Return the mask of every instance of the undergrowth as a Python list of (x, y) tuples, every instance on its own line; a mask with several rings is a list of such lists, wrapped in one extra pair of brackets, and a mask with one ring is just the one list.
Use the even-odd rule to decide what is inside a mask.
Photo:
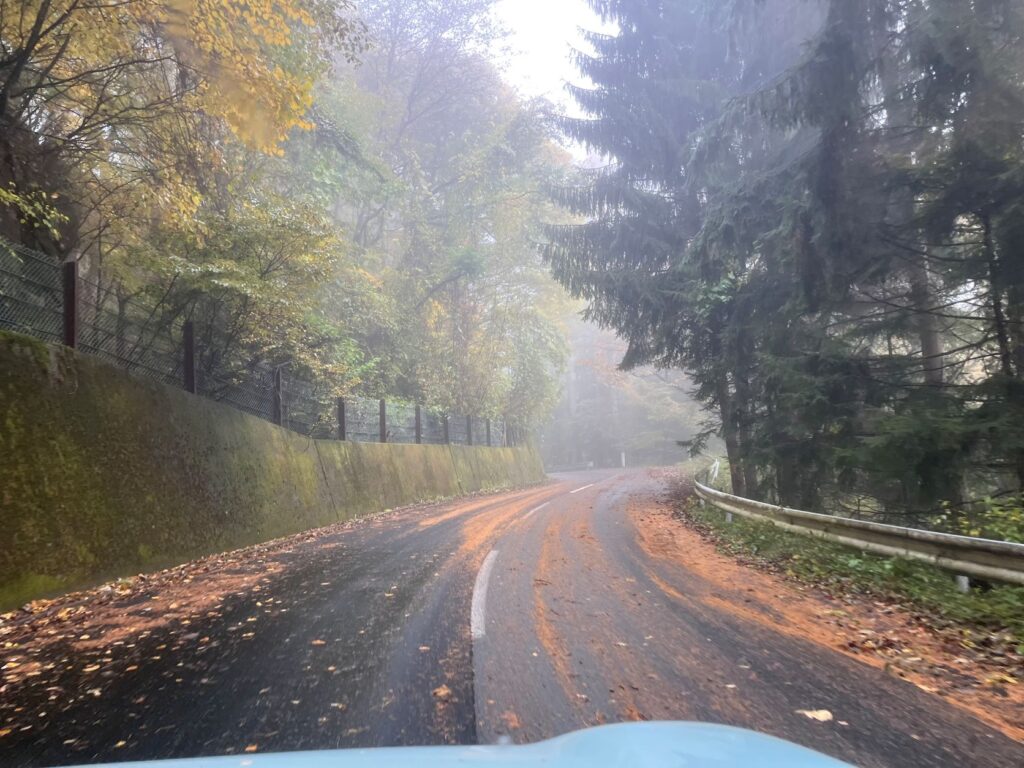
[(786, 531), (766, 522), (735, 517), (733, 523), (727, 523), (725, 513), (709, 505), (702, 507), (696, 498), (680, 499), (677, 510), (692, 525), (711, 537), (724, 553), (749, 559), (771, 570), (783, 573), (801, 582), (845, 592), (878, 596), (898, 600), (937, 618), (996, 631), (1009, 629), (1016, 639), (1018, 653), (1024, 653), (1024, 587), (975, 585), (965, 594), (958, 590), (950, 574), (927, 564), (907, 559), (876, 556), (858, 550)]

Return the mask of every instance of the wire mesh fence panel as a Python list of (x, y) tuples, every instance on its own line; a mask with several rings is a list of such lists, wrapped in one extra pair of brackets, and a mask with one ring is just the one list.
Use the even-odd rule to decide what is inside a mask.
[(268, 368), (244, 369), (232, 375), (224, 374), (214, 374), (199, 371), (197, 385), (200, 394), (272, 422), (274, 415), (273, 374)]
[(182, 324), (179, 320), (162, 318), (157, 304), (148, 307), (140, 301), (119, 296), (113, 288), (88, 279), (78, 278), (78, 346), (81, 350), (116, 364), (132, 373), (155, 379), (163, 383), (178, 386), (182, 384), (184, 363), (182, 337)]
[(505, 423), (503, 419), (496, 419), (491, 421), (491, 445), (495, 447), (503, 447), (505, 444)]
[(345, 399), (346, 407), (346, 417), (347, 439), (356, 442), (379, 442), (380, 436), (379, 411), (379, 401), (364, 398), (353, 397)]
[(459, 414), (449, 414), (449, 443), (464, 445), (469, 443), (469, 432), (467, 428), (467, 416)]
[[(148, 296), (125, 296), (117, 285), (79, 274), (77, 282), (77, 348), (136, 374), (179, 388), (185, 384), (184, 322), (160, 302)], [(0, 327), (59, 344), (64, 341), (64, 269), (56, 259), (0, 239)], [(201, 364), (195, 375), (198, 394), (272, 422), (277, 418), (273, 370), (264, 366), (247, 366), (234, 370), (205, 370)], [(279, 416), (284, 427), (315, 438), (336, 439), (338, 427), (337, 400), (326, 385), (308, 382), (283, 371)], [(422, 444), (487, 444), (484, 419), (473, 419), (471, 442), (466, 416), (423, 407), (419, 423)], [(375, 399), (348, 397), (344, 399), (346, 439), (364, 442), (380, 442), (380, 401)], [(386, 406), (386, 438), (388, 442), (416, 443), (416, 405), (390, 402)], [(512, 444), (512, 434), (499, 419), (491, 424), (491, 445)]]
[(301, 434), (317, 438), (329, 438), (336, 434), (334, 399), (325, 387), (312, 384), (297, 377), (282, 374), (282, 425)]
[(445, 416), (443, 412), (434, 409), (422, 408), (422, 444), (445, 444)]
[(416, 406), (411, 404), (388, 402), (386, 408), (387, 441), (397, 443), (416, 443)]
[(49, 341), (58, 342), (63, 341), (63, 303), (61, 269), (57, 261), (31, 251), (0, 241), (0, 327)]

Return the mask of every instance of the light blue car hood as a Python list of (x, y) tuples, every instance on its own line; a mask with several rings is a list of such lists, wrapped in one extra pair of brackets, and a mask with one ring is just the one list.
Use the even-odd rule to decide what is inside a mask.
[(692, 723), (649, 722), (609, 725), (572, 733), (539, 743), (517, 746), (414, 747), (260, 754), (133, 763), (117, 763), (117, 768), (289, 768), (483, 768), (673, 768), (848, 768), (846, 764), (782, 740), (733, 727)]

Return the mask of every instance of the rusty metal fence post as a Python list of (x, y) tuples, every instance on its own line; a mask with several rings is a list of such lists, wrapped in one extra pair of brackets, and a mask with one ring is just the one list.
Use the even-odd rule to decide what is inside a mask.
[(422, 419), (421, 406), (416, 404), (415, 409), (415, 444), (422, 444)]
[(446, 413), (443, 417), (443, 442), (446, 444), (450, 444), (449, 417)]
[(347, 437), (346, 432), (346, 408), (344, 398), (339, 397), (336, 402), (337, 414), (337, 435), (339, 441), (346, 441)]
[(190, 320), (184, 323), (183, 332), (183, 352), (184, 356), (183, 363), (183, 382), (185, 390), (192, 394), (198, 394), (195, 365), (195, 340), (194, 323)]
[(73, 349), (77, 347), (78, 333), (78, 262), (70, 256), (63, 266), (63, 341), (65, 346)]
[(387, 441), (386, 408), (386, 401), (382, 398), (379, 402), (379, 443), (386, 443)]
[(472, 416), (466, 416), (466, 423), (467, 445), (472, 446), (473, 444), (472, 420)]
[(272, 421), (279, 426), (283, 425), (283, 374), (281, 366), (274, 369), (272, 392)]

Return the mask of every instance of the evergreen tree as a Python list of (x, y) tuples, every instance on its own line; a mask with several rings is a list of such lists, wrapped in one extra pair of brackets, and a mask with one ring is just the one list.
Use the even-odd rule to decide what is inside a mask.
[(706, 0), (669, 3), (622, 0), (592, 4), (619, 32), (590, 38), (595, 53), (579, 59), (594, 88), (574, 92), (589, 118), (565, 123), (567, 133), (611, 160), (585, 187), (558, 193), (586, 222), (552, 231), (548, 256), (560, 281), (589, 302), (590, 315), (630, 341), (624, 367), (650, 362), (687, 369), (705, 403), (719, 413), (736, 491), (805, 507), (852, 508), (899, 514), (969, 509), (984, 494), (1019, 492), (1024, 485), (1022, 232), (1020, 127), (1024, 122), (1024, 20), (1020, 3), (1009, 0), (835, 0), (714, 3)]

